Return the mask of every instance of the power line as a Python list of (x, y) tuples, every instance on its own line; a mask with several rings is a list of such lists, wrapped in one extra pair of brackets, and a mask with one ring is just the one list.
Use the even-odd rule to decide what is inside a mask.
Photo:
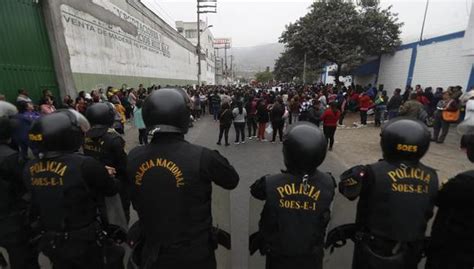
[(174, 18), (170, 17), (169, 15), (165, 14), (164, 10), (155, 2), (157, 0), (153, 0), (153, 1), (148, 2), (153, 8), (153, 9), (157, 14), (158, 15), (164, 20), (171, 20), (166, 23), (168, 24), (173, 28), (175, 28), (175, 22)]
[(167, 12), (157, 1), (158, 0), (154, 0), (154, 3), (159, 7), (157, 8), (161, 9), (166, 16), (173, 21), (173, 23), (177, 20), (173, 17), (175, 16), (171, 16), (170, 13)]

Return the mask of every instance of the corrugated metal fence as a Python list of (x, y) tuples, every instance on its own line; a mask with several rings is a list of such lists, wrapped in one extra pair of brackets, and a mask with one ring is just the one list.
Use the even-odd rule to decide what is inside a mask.
[(59, 94), (52, 58), (51, 50), (42, 12), (41, 7), (41, 0), (0, 0), (0, 94), (4, 94), (9, 101), (14, 101), (17, 95), (18, 89), (24, 88), (28, 90), (32, 99), (36, 101), (40, 98), (42, 90), (46, 89), (50, 89), (58, 100)]

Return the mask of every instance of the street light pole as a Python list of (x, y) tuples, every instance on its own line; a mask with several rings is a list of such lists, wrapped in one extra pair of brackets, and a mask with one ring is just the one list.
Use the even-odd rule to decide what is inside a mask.
[(424, 30), (427, 14), (429, 4), (429, 0), (427, 0), (425, 10), (424, 17), (423, 21), (422, 26), (420, 37), (420, 43), (423, 39), (423, 36)]

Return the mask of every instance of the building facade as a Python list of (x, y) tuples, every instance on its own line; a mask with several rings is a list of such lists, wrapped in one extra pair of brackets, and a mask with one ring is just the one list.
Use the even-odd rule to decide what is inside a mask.
[(191, 85), (197, 83), (197, 55), (195, 46), (138, 0), (0, 0), (0, 14), (2, 25), (10, 25), (5, 30), (4, 36), (12, 40), (4, 46), (8, 48), (0, 51), (0, 58), (8, 60), (0, 70), (0, 94), (6, 94), (11, 101), (19, 88), (27, 88), (35, 99), (40, 95), (41, 90), (47, 88), (52, 89), (59, 96), (70, 95), (75, 97), (80, 90), (88, 91), (109, 86), (121, 87), (124, 83), (129, 87), (136, 87), (142, 82), (145, 86), (158, 85)]
[[(213, 35), (210, 29), (212, 27), (206, 23), (208, 22), (200, 21), (200, 27), (201, 33), (200, 37), (201, 57), (201, 74), (200, 78), (201, 82), (208, 85), (212, 85), (216, 84), (216, 58), (214, 49), (213, 45), (214, 39)], [(179, 33), (192, 43), (196, 47), (198, 42), (198, 37), (197, 22), (190, 22), (176, 21), (176, 27)]]

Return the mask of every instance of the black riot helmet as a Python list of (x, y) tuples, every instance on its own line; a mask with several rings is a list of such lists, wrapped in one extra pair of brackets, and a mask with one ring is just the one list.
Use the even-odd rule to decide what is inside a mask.
[(113, 125), (115, 118), (116, 113), (114, 105), (108, 102), (104, 102), (106, 103), (96, 103), (87, 108), (85, 115), (92, 127), (98, 126), (105, 127), (110, 127)]
[(419, 121), (405, 118), (400, 118), (389, 122), (383, 129), (381, 133), (381, 146), (384, 159), (389, 161), (418, 163), (421, 158), (425, 155), (429, 148), (430, 144), (430, 133), (426, 125)]
[(165, 88), (153, 92), (145, 101), (142, 110), (143, 119), (147, 129), (153, 133), (179, 133), (184, 134), (188, 131), (190, 119), (190, 107), (189, 109), (190, 100), (186, 93), (182, 89), (169, 88)]
[(16, 107), (10, 103), (5, 101), (0, 101), (0, 141), (9, 140), (11, 137), (13, 129), (13, 123), (11, 118), (18, 112)]
[(469, 117), (459, 124), (457, 128), (458, 133), (462, 135), (461, 142), (461, 148), (466, 151), (467, 156), (470, 161), (474, 163), (474, 117)]
[(89, 123), (85, 117), (75, 110), (70, 109), (68, 110), (59, 110), (56, 112), (44, 116), (32, 124), (29, 134), (29, 140), (33, 143), (37, 145), (41, 153), (52, 152), (73, 152), (78, 150), (83, 143), (84, 134), (90, 127)]
[(301, 175), (310, 174), (314, 173), (317, 167), (324, 161), (327, 151), (327, 141), (321, 131), (316, 125), (306, 122), (299, 122), (292, 127), (285, 136), (283, 144), (283, 152), (285, 165), (290, 173), (293, 173)]

